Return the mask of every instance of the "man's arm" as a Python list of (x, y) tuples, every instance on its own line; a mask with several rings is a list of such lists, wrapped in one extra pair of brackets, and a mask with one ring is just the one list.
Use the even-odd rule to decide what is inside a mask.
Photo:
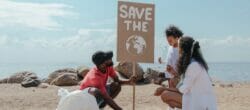
[(117, 76), (112, 79), (116, 82), (117, 82), (122, 85), (131, 85), (136, 82), (136, 77), (132, 76), (131, 78), (130, 76), (130, 79), (125, 81), (121, 80), (120, 80), (118, 76)]
[(172, 66), (169, 65), (168, 64), (166, 69), (167, 71), (168, 72), (174, 76), (177, 76), (178, 74), (174, 69)]

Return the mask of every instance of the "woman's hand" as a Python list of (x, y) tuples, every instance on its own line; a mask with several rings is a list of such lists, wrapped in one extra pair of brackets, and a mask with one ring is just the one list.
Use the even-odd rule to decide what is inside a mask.
[(163, 62), (162, 63), (162, 58), (160, 57), (159, 56), (158, 61), (161, 65)]
[(172, 66), (168, 65), (167, 66), (167, 72), (168, 72), (174, 76), (177, 76), (177, 73)]

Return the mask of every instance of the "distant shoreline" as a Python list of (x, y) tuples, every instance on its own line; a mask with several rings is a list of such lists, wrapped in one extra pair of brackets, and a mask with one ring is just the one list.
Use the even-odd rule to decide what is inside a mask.
[[(239, 82), (245, 83), (246, 82), (250, 82), (250, 67), (250, 63), (245, 62), (241, 63), (233, 62), (235, 63), (226, 63), (218, 62), (216, 63), (209, 63), (210, 71), (209, 69), (209, 74), (216, 80), (218, 80), (222, 82), (226, 82), (230, 83)], [(51, 73), (56, 70), (64, 68), (77, 68), (77, 67), (85, 64), (81, 63), (74, 63), (70, 62), (72, 63), (62, 63), (48, 64), (44, 63), (36, 64), (5, 64), (1, 63), (0, 66), (0, 79), (8, 77), (13, 74), (17, 72), (24, 71), (30, 71), (34, 72), (41, 78), (45, 78)], [(164, 71), (164, 64), (150, 64), (140, 63), (145, 72), (148, 69), (146, 68), (151, 68), (160, 71)], [(94, 65), (92, 64), (88, 64), (89, 66), (87, 67), (90, 67)]]

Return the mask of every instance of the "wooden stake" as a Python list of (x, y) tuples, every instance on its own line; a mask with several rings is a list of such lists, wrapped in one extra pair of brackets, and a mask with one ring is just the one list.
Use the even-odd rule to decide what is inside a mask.
[[(131, 110), (135, 110), (135, 82), (133, 85), (133, 109)], [(136, 62), (133, 62), (133, 76), (136, 76)]]

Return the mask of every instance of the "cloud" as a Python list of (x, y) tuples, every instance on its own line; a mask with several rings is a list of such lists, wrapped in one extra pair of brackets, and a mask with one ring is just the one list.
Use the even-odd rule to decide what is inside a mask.
[(113, 24), (117, 22), (117, 18), (111, 18), (109, 19), (104, 19), (103, 21), (103, 19), (99, 21), (91, 22), (89, 23), (90, 25), (95, 27), (98, 26), (102, 26), (111, 25), (115, 25)]
[(250, 53), (249, 51), (247, 51), (250, 47), (250, 38), (248, 37), (229, 36), (228, 37), (212, 38), (206, 37), (208, 38), (198, 38), (198, 42), (199, 41), (203, 52), (206, 59), (208, 59), (209, 62), (250, 62), (250, 57), (249, 59)]
[[(250, 51), (248, 51), (250, 47), (250, 38), (248, 37), (232, 36), (228, 36), (224, 37), (220, 36), (221, 37), (205, 37), (195, 38), (196, 40), (200, 42), (201, 49), (205, 58), (209, 62), (250, 62)], [(160, 56), (166, 59), (168, 47), (168, 45), (165, 39), (159, 38), (156, 37), (155, 60), (156, 62), (158, 57)]]
[(53, 29), (57, 29), (62, 26), (61, 25), (58, 21), (56, 21), (55, 17), (61, 17), (74, 16), (77, 14), (69, 10), (73, 7), (64, 4), (50, 3), (43, 4), (41, 3), (21, 2), (17, 2), (6, 0), (1, 0), (0, 3), (1, 4), (0, 9), (0, 27), (13, 26), (13, 27), (17, 26), (21, 26), (25, 27), (42, 29), (49, 30)]
[(197, 38), (197, 39), (201, 44), (203, 46), (206, 48), (219, 47), (243, 47), (241, 46), (246, 47), (250, 47), (250, 38), (248, 37), (243, 37), (233, 36), (229, 36), (227, 37), (211, 38), (208, 37), (204, 38)]
[[(4, 53), (1, 55), (0, 60), (11, 61), (10, 57), (14, 58), (15, 57), (19, 57), (14, 60), (23, 60), (28, 59), (33, 56), (34, 61), (39, 60), (43, 61), (45, 59), (49, 61), (74, 61), (72, 62), (79, 61), (85, 61), (91, 64), (90, 57), (95, 51), (100, 50), (105, 50), (103, 51), (112, 50), (116, 54), (116, 42), (117, 38), (116, 33), (114, 29), (89, 29), (83, 28), (85, 29), (79, 29), (75, 35), (71, 36), (58, 38), (50, 37), (40, 38), (42, 37), (34, 37), (26, 39), (23, 39), (19, 37), (0, 36), (0, 51)], [(196, 38), (200, 43), (203, 52), (205, 57), (209, 61), (250, 61), (249, 56), (250, 52), (246, 51), (250, 46), (250, 38), (245, 37), (241, 37), (227, 36), (229, 37), (212, 38), (206, 37), (208, 38)], [(168, 45), (164, 37), (156, 37), (155, 44), (155, 61), (157, 61), (157, 58), (161, 56), (163, 59), (166, 57)], [(45, 54), (47, 55), (40, 55)], [(26, 55), (29, 54), (29, 56)]]
[(5, 45), (7, 45), (8, 41), (8, 37), (6, 36), (1, 36), (0, 39), (0, 46)]
[(5, 62), (16, 60), (14, 61), (18, 61), (25, 60), (21, 62), (27, 62), (26, 60), (31, 58), (36, 59), (33, 61), (52, 61), (50, 62), (57, 61), (74, 62), (81, 61), (85, 61), (89, 63), (91, 62), (90, 57), (95, 51), (100, 50), (105, 50), (103, 51), (111, 50), (115, 52), (116, 52), (116, 32), (112, 29), (79, 29), (79, 30), (75, 35), (71, 36), (58, 38), (48, 37), (43, 38), (39, 37), (32, 37), (27, 39), (23, 39), (19, 37), (7, 36), (0, 36), (0, 51), (4, 53), (0, 56), (0, 60), (3, 61), (7, 61)]
[(59, 48), (84, 48), (85, 50), (92, 49), (99, 49), (108, 47), (115, 44), (115, 33), (113, 29), (79, 29), (79, 30), (76, 36), (61, 39), (55, 42), (55, 46)]
[(9, 46), (13, 46), (17, 45), (23, 47), (31, 47), (29, 48), (38, 47), (58, 48), (79, 48), (83, 46), (95, 46), (91, 43), (95, 43), (95, 45), (100, 45), (114, 43), (113, 41), (115, 40), (115, 34), (114, 30), (110, 29), (79, 29), (78, 33), (76, 33), (76, 35), (65, 37), (59, 38), (53, 38), (47, 37), (43, 38), (39, 37), (31, 37), (27, 39), (23, 39), (18, 37), (8, 36), (0, 36), (0, 45), (8, 47)]

